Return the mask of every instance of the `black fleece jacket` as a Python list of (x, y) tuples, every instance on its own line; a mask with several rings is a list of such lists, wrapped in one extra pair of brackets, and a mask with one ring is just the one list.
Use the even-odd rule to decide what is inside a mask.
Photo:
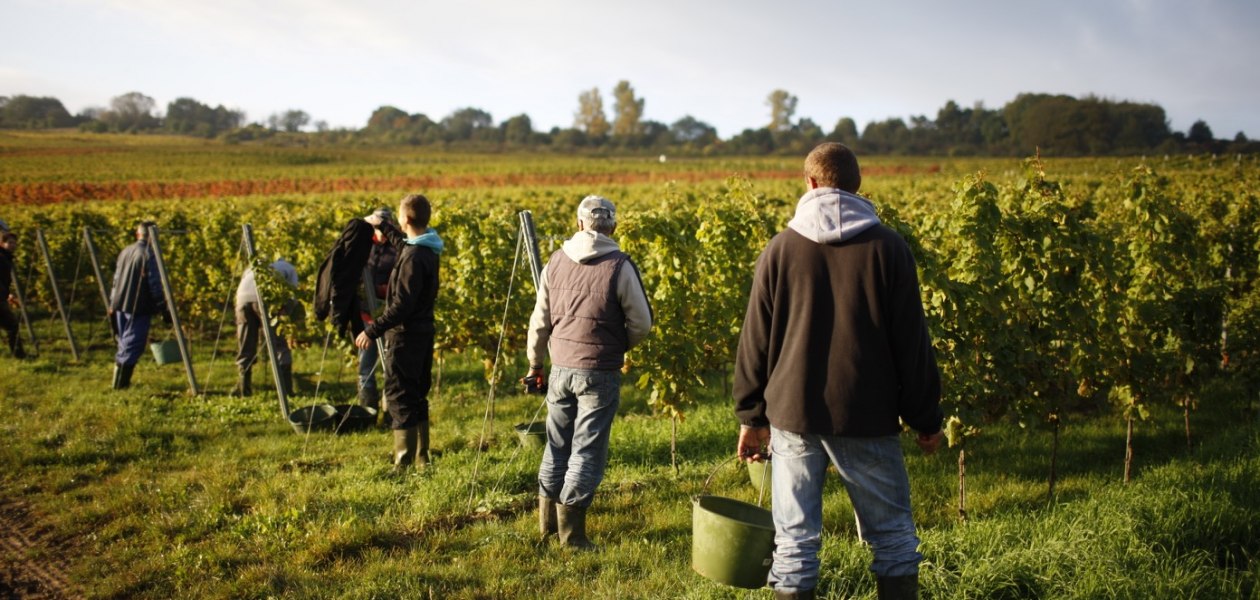
[(317, 272), (315, 297), (313, 305), (316, 318), (320, 320), (331, 316), (331, 321), (340, 333), (349, 329), (352, 336), (363, 330), (358, 291), (361, 285), (361, 277), (373, 245), (372, 241), (373, 227), (363, 220), (355, 218), (349, 221)]
[(9, 294), (14, 268), (14, 256), (6, 249), (0, 247), (0, 302), (6, 302)]
[(900, 432), (899, 417), (920, 433), (933, 434), (941, 429), (940, 379), (923, 311), (914, 260), (907, 243), (881, 223), (846, 241), (826, 244), (816, 242), (789, 228), (774, 237), (757, 261), (750, 300), (738, 348), (734, 388), (737, 418), (746, 426), (772, 425), (785, 431), (856, 437), (889, 435)]

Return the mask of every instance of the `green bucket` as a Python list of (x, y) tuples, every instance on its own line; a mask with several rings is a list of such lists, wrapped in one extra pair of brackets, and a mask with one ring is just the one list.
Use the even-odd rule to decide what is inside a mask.
[(760, 494), (764, 494), (770, 492), (770, 485), (772, 469), (770, 461), (747, 462), (747, 468), (750, 481), (755, 490)]
[(522, 445), (526, 448), (535, 449), (540, 449), (546, 446), (546, 422), (535, 422), (526, 423), (518, 423), (514, 427)]
[(178, 344), (175, 340), (167, 340), (149, 344), (157, 364), (163, 365), (182, 361)]
[(337, 411), (333, 405), (320, 404), (304, 407), (290, 412), (288, 419), (290, 425), (298, 433), (306, 433), (314, 431), (333, 431), (337, 424)]
[(375, 426), (378, 412), (376, 409), (352, 404), (339, 404), (334, 406), (335, 414), (335, 433), (345, 433), (368, 430)]
[(692, 567), (696, 572), (713, 581), (741, 588), (756, 589), (765, 586), (772, 560), (775, 531), (770, 511), (741, 501), (710, 495), (700, 495), (693, 498), (693, 526)]

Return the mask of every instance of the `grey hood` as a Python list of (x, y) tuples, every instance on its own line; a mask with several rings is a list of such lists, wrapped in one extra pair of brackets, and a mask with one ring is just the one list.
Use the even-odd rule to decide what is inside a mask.
[(821, 187), (809, 191), (799, 199), (795, 215), (788, 223), (789, 227), (812, 241), (822, 244), (833, 243), (848, 240), (869, 228), (881, 222), (876, 213), (874, 205), (868, 200), (860, 196), (834, 188)]
[(612, 238), (592, 230), (588, 229), (577, 232), (568, 240), (563, 243), (562, 249), (571, 260), (580, 263), (585, 263), (619, 249), (619, 245)]

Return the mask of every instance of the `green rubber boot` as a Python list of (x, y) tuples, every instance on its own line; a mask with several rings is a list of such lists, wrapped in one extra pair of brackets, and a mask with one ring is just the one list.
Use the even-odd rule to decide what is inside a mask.
[(909, 575), (890, 577), (877, 577), (877, 599), (882, 600), (915, 600), (919, 599), (918, 588), (918, 573)]
[(393, 446), (394, 472), (403, 472), (410, 468), (416, 462), (418, 439), (418, 427), (392, 430), (394, 442)]
[(539, 513), (539, 527), (542, 541), (547, 541), (558, 534), (558, 528), (557, 503), (546, 496), (541, 495), (538, 497)]
[(596, 550), (597, 546), (587, 538), (585, 526), (587, 508), (557, 504), (557, 527), (560, 544), (583, 550), (592, 551)]

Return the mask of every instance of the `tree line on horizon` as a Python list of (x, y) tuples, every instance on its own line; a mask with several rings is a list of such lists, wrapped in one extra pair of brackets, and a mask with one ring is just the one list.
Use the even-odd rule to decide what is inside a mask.
[(642, 118), (645, 102), (624, 79), (613, 88), (611, 121), (598, 87), (580, 92), (572, 127), (537, 131), (526, 113), (496, 123), (491, 114), (475, 107), (461, 108), (436, 121), (422, 113), (412, 113), (388, 104), (375, 109), (362, 129), (332, 129), (298, 108), (270, 114), (264, 122), (247, 122), (244, 111), (205, 104), (185, 96), (169, 103), (164, 113), (156, 113), (156, 101), (137, 91), (113, 97), (108, 108), (89, 108), (73, 116), (56, 97), (0, 96), (0, 128), (19, 129), (78, 128), (84, 132), (165, 133), (220, 139), (229, 143), (260, 141), (327, 144), (394, 144), (474, 150), (504, 150), (533, 149), (566, 152), (665, 152), (705, 154), (801, 154), (823, 141), (839, 141), (864, 154), (943, 156), (1024, 156), (1037, 152), (1044, 156), (1084, 156), (1193, 153), (1255, 153), (1260, 145), (1240, 131), (1231, 139), (1217, 139), (1207, 123), (1197, 119), (1185, 133), (1171, 130), (1163, 108), (1155, 104), (1056, 94), (1022, 93), (999, 109), (989, 109), (979, 102), (966, 109), (949, 99), (933, 119), (923, 115), (869, 122), (860, 130), (853, 118), (842, 117), (828, 130), (808, 117), (796, 118), (797, 97), (780, 88), (768, 94), (769, 122), (721, 140), (713, 126), (689, 114), (669, 124)]

